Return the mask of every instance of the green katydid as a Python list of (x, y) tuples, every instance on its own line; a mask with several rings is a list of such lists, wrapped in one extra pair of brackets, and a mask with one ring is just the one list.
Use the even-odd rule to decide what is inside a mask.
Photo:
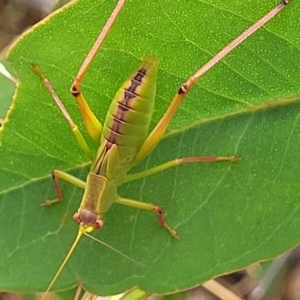
[(158, 69), (158, 61), (156, 57), (148, 55), (144, 57), (141, 64), (129, 77), (118, 91), (110, 106), (103, 126), (99, 122), (87, 103), (80, 89), (80, 84), (88, 68), (124, 4), (126, 0), (119, 0), (114, 10), (83, 63), (71, 87), (71, 92), (79, 107), (86, 130), (90, 136), (99, 146), (96, 156), (91, 152), (80, 131), (65, 108), (49, 81), (36, 64), (32, 63), (33, 68), (42, 79), (44, 84), (52, 96), (70, 126), (72, 131), (80, 146), (92, 162), (91, 169), (85, 182), (60, 170), (53, 170), (52, 174), (57, 195), (57, 199), (44, 201), (41, 206), (47, 206), (62, 201), (62, 192), (58, 180), (61, 179), (85, 190), (78, 212), (74, 214), (73, 219), (80, 225), (77, 236), (65, 258), (48, 287), (45, 294), (50, 290), (73, 252), (83, 234), (87, 235), (97, 229), (101, 229), (104, 223), (103, 218), (105, 213), (113, 203), (117, 203), (144, 210), (154, 211), (158, 217), (159, 224), (167, 230), (172, 237), (179, 238), (175, 230), (168, 225), (164, 219), (162, 208), (156, 205), (122, 197), (117, 192), (117, 187), (123, 183), (146, 177), (185, 163), (226, 161), (233, 162), (241, 160), (234, 156), (188, 157), (178, 158), (136, 174), (127, 174), (130, 169), (150, 154), (162, 138), (169, 124), (185, 96), (197, 80), (232, 50), (272, 18), (288, 4), (289, 0), (283, 0), (267, 14), (241, 34), (202, 67), (179, 88), (166, 112), (159, 122), (148, 136), (148, 130), (154, 107), (154, 101), (156, 89), (156, 76)]

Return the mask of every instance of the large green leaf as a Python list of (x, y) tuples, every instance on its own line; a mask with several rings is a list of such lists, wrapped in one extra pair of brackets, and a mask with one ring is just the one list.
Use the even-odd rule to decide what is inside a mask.
[[(136, 285), (150, 292), (169, 293), (188, 288), (220, 274), (242, 268), (259, 260), (272, 258), (296, 245), (300, 238), (299, 228), (300, 218), (299, 191), (300, 163), (298, 156), (299, 142), (299, 114), (300, 50), (299, 29), (300, 8), (299, 1), (293, 1), (286, 9), (204, 76), (188, 95), (172, 123), (167, 135), (150, 156), (132, 171), (140, 171), (176, 157), (206, 155), (235, 155), (243, 158), (240, 163), (191, 164), (168, 170), (157, 175), (122, 186), (119, 190), (121, 195), (160, 204), (165, 208), (167, 222), (178, 230), (180, 241), (174, 240), (157, 225), (156, 217), (151, 213), (114, 205), (107, 214), (105, 227), (95, 235), (139, 262), (142, 266), (124, 258), (111, 250), (84, 237), (53, 288), (57, 290), (67, 288), (81, 281), (90, 292), (103, 295), (117, 293)], [(63, 169), (83, 179), (88, 171), (88, 161), (78, 146), (65, 121), (38, 77), (32, 72), (29, 62), (34, 61), (40, 65), (76, 122), (82, 129), (82, 123), (74, 100), (68, 91), (76, 72), (114, 6), (112, 1), (82, 0), (45, 21), (23, 36), (11, 51), (9, 59), (18, 73), (20, 81), (12, 109), (1, 132), (0, 191), (1, 210), (0, 269), (0, 289), (20, 291), (45, 290), (63, 259), (78, 230), (71, 217), (78, 207), (83, 191), (63, 182), (64, 202), (46, 209), (38, 205), (55, 194), (50, 174), (53, 168)], [(156, 105), (151, 125), (152, 129), (163, 114), (173, 96), (182, 82), (237, 35), (272, 8), (274, 1), (182, 1), (178, 0), (142, 1), (128, 1), (89, 71), (82, 86), (85, 95), (99, 119), (103, 121), (108, 107), (118, 87), (147, 53), (156, 55), (160, 60)]]

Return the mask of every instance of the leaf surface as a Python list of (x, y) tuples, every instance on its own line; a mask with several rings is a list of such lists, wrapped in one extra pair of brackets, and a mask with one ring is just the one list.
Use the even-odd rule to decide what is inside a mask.
[[(299, 142), (299, 114), (300, 50), (299, 29), (300, 2), (294, 1), (262, 29), (236, 49), (202, 78), (187, 96), (171, 124), (166, 137), (148, 157), (131, 172), (141, 171), (174, 158), (188, 156), (235, 155), (243, 159), (238, 163), (188, 164), (120, 187), (119, 193), (125, 197), (157, 203), (164, 208), (167, 222), (177, 229), (181, 239), (177, 242), (158, 226), (155, 214), (115, 205), (106, 213), (105, 226), (96, 236), (142, 264), (133, 263), (109, 249), (83, 237), (66, 267), (54, 286), (56, 290), (67, 288), (81, 282), (89, 291), (99, 295), (112, 295), (137, 285), (148, 292), (169, 293), (189, 288), (221, 274), (245, 267), (260, 260), (273, 258), (299, 243)], [(56, 196), (49, 172), (55, 168), (65, 171), (84, 179), (89, 169), (88, 160), (78, 146), (66, 122), (38, 77), (31, 71), (30, 60), (39, 64), (79, 127), (83, 128), (78, 109), (68, 90), (82, 62), (115, 5), (112, 1), (81, 0), (59, 12), (24, 35), (11, 51), (9, 59), (19, 75), (20, 81), (13, 106), (0, 133), (0, 207), (1, 211), (0, 268), (0, 290), (44, 291), (51, 280), (75, 237), (77, 229), (71, 217), (78, 208), (83, 191), (63, 182), (64, 202), (49, 208), (40, 208), (39, 203)], [(93, 110), (102, 122), (117, 89), (146, 54), (156, 55), (160, 61), (155, 111), (152, 117), (151, 128), (158, 122), (182, 82), (234, 38), (272, 8), (274, 1), (255, 2), (251, 1), (189, 1), (185, 5), (181, 0), (141, 1), (133, 0), (127, 2), (87, 74), (81, 87)], [(82, 130), (93, 150), (97, 148)]]

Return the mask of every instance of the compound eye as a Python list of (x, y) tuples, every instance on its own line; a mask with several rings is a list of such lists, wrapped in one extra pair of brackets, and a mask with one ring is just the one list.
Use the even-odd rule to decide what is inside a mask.
[(96, 230), (99, 229), (101, 229), (103, 226), (103, 221), (99, 219), (98, 219), (94, 222), (94, 226)]
[(73, 216), (73, 220), (78, 224), (82, 223), (81, 222), (80, 215), (77, 211)]

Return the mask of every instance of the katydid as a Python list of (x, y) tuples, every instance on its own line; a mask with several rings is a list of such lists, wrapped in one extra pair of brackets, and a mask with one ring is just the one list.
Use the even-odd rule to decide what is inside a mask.
[(32, 63), (33, 68), (40, 77), (67, 121), (79, 145), (92, 162), (91, 169), (85, 182), (63, 171), (57, 170), (52, 171), (57, 197), (56, 199), (44, 201), (41, 206), (48, 206), (63, 200), (62, 191), (59, 184), (59, 178), (85, 190), (79, 209), (73, 216), (74, 221), (79, 224), (78, 234), (65, 258), (48, 287), (45, 294), (50, 290), (73, 252), (83, 234), (87, 235), (97, 229), (101, 229), (104, 224), (104, 215), (113, 203), (117, 203), (139, 209), (152, 211), (157, 214), (159, 223), (172, 237), (179, 239), (175, 230), (165, 222), (162, 208), (157, 205), (126, 198), (118, 195), (117, 188), (123, 183), (146, 177), (185, 163), (210, 162), (224, 161), (233, 162), (241, 160), (234, 156), (186, 157), (177, 158), (136, 174), (127, 174), (130, 169), (150, 154), (162, 138), (169, 124), (184, 98), (197, 80), (232, 50), (272, 18), (288, 4), (289, 0), (283, 0), (268, 13), (229, 44), (185, 82), (181, 85), (164, 115), (148, 136), (148, 130), (153, 111), (156, 88), (156, 77), (158, 70), (158, 61), (156, 57), (149, 55), (145, 56), (140, 65), (132, 73), (118, 91), (110, 106), (103, 127), (93, 113), (81, 92), (80, 85), (88, 68), (124, 4), (126, 0), (119, 0), (115, 8), (83, 63), (71, 87), (71, 92), (78, 104), (87, 133), (99, 146), (96, 156), (92, 153), (81, 133), (62, 103), (49, 81), (43, 73), (38, 65)]

